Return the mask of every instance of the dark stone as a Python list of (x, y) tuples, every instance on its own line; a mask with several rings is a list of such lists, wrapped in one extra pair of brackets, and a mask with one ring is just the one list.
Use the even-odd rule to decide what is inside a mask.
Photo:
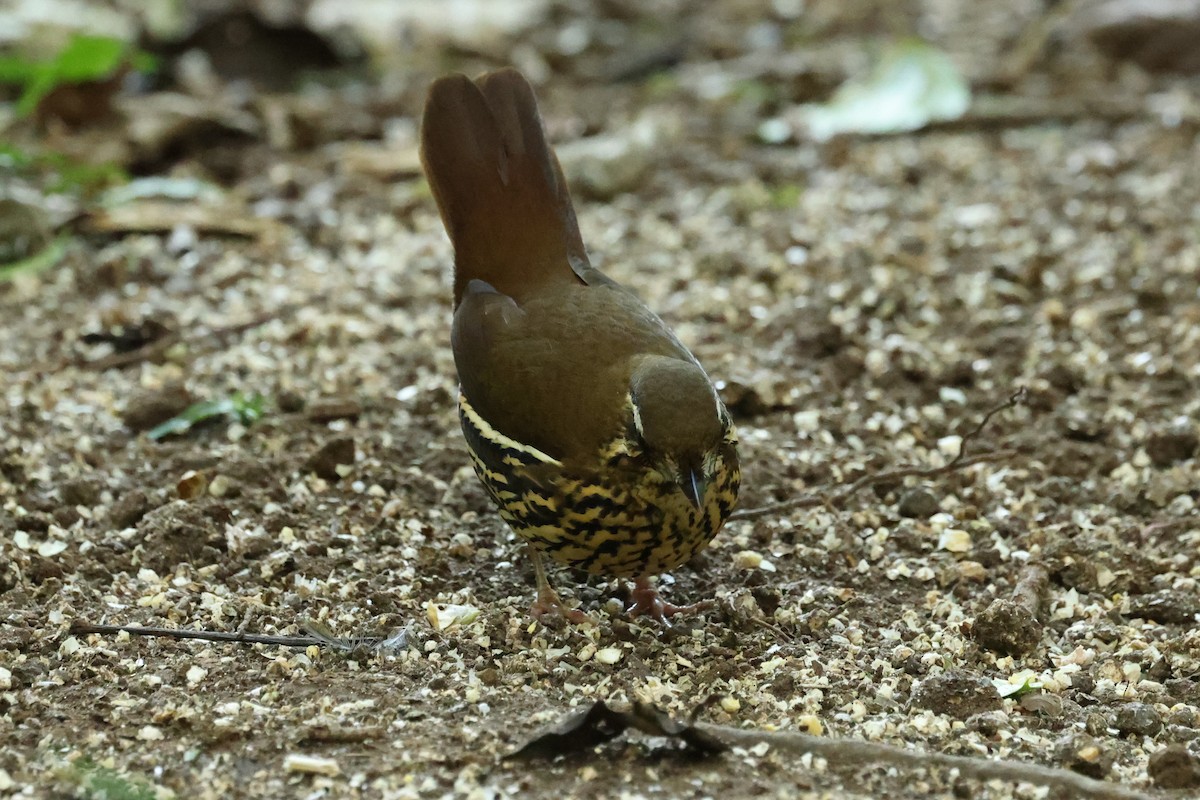
[(160, 388), (138, 391), (130, 397), (122, 413), (122, 420), (127, 427), (136, 431), (148, 430), (178, 415), (191, 405), (193, 401), (192, 396), (182, 384), (169, 384)]
[(1001, 709), (1001, 697), (991, 682), (980, 676), (964, 671), (951, 671), (923, 680), (914, 692), (911, 703), (914, 707), (926, 709), (961, 719), (965, 719), (974, 715)]
[(1163, 624), (1187, 624), (1193, 622), (1197, 614), (1200, 614), (1200, 597), (1190, 593), (1167, 589), (1150, 594), (1138, 596), (1131, 599), (1129, 617), (1138, 617)]
[(302, 411), (306, 404), (304, 396), (293, 390), (281, 390), (276, 398), (276, 404), (280, 411), (286, 413), (296, 413)]
[(341, 419), (355, 419), (362, 414), (362, 406), (357, 399), (350, 397), (319, 398), (308, 407), (306, 416), (311, 421), (323, 423)]
[(1104, 778), (1110, 771), (1114, 762), (1114, 755), (1091, 735), (1083, 733), (1072, 733), (1057, 742), (1054, 749), (1055, 760), (1072, 771), (1096, 779)]
[(110, 511), (110, 520), (113, 526), (120, 529), (134, 526), (151, 510), (152, 504), (145, 491), (139, 488), (135, 488), (126, 492), (116, 499)]
[(1178, 462), (1192, 458), (1200, 447), (1200, 437), (1194, 429), (1183, 427), (1177, 427), (1154, 432), (1146, 439), (1145, 447), (1147, 454), (1154, 465), (1160, 467), (1166, 467)]
[(354, 463), (356, 449), (354, 437), (344, 436), (328, 440), (310, 456), (305, 465), (305, 469), (314, 473), (325, 480), (336, 481), (341, 477), (337, 471), (337, 467)]
[(62, 502), (71, 506), (84, 506), (89, 508), (98, 504), (100, 500), (101, 490), (100, 483), (90, 478), (82, 477), (69, 480), (60, 485), (59, 490)]
[(1183, 789), (1200, 787), (1200, 760), (1182, 744), (1172, 744), (1150, 755), (1147, 770), (1149, 776), (1156, 786), (1166, 789)]
[(993, 601), (976, 619), (972, 628), (972, 636), (982, 646), (989, 650), (1008, 655), (1021, 656), (1033, 650), (1041, 641), (1043, 626), (1028, 608), (1011, 600), (1002, 598)]
[(1149, 736), (1155, 736), (1162, 728), (1162, 720), (1156, 709), (1150, 705), (1138, 702), (1131, 702), (1119, 707), (1114, 715), (1113, 726), (1124, 735)]
[(908, 491), (900, 498), (897, 511), (901, 516), (911, 518), (926, 519), (938, 512), (940, 508), (937, 498), (926, 489), (916, 488)]

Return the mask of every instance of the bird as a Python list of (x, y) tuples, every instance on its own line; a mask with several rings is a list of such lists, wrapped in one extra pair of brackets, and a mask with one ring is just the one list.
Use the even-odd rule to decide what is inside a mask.
[(687, 562), (713, 539), (735, 506), (741, 480), (735, 424), (708, 375), (670, 328), (631, 291), (592, 266), (584, 245), (564, 173), (548, 142), (533, 88), (519, 71), (506, 67), (471, 79), (459, 73), (439, 77), (429, 87), (420, 128), (420, 161), (454, 252), (452, 348), (459, 383), (458, 414), (472, 466), (503, 520), (527, 543), (538, 583), (533, 615), (557, 614), (574, 623), (591, 619), (582, 610), (567, 607), (547, 579), (544, 558), (611, 579), (633, 579), (629, 615), (646, 614), (669, 624), (668, 617), (696, 608), (664, 601), (651, 579)]

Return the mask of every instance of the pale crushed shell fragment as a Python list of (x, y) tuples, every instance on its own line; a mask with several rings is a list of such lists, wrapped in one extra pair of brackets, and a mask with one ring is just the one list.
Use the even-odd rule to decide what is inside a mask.
[(594, 660), (602, 664), (611, 665), (615, 664), (621, 660), (623, 656), (623, 652), (620, 648), (614, 647), (609, 647), (597, 650), (594, 656)]
[(333, 777), (340, 774), (340, 768), (337, 761), (331, 758), (322, 757), (303, 754), (292, 753), (284, 757), (283, 766), (285, 771), (307, 774), (313, 774)]
[(223, 474), (217, 474), (211, 480), (207, 488), (208, 494), (215, 498), (221, 498), (227, 495), (233, 483), (232, 479)]
[(965, 530), (953, 528), (947, 528), (940, 534), (938, 545), (939, 549), (955, 553), (962, 553), (970, 551), (972, 544), (972, 539), (970, 534)]
[(819, 431), (821, 426), (821, 413), (819, 409), (811, 409), (794, 413), (793, 416), (793, 423), (799, 432), (813, 433)]
[(824, 734), (824, 726), (819, 716), (811, 715), (803, 715), (796, 719), (796, 723), (797, 729), (810, 735), (816, 736), (820, 736)]
[(36, 551), (38, 555), (47, 558), (57, 555), (65, 551), (69, 547), (66, 542), (59, 540), (48, 540), (38, 544)]
[(428, 620), (435, 630), (444, 631), (456, 625), (468, 625), (479, 617), (480, 611), (477, 607), (461, 604), (438, 604), (431, 602), (426, 607)]
[(138, 739), (149, 742), (152, 741), (162, 741), (165, 737), (163, 732), (159, 727), (152, 725), (145, 725), (137, 732)]
[(764, 561), (763, 557), (760, 553), (749, 550), (744, 550), (734, 554), (734, 565), (741, 569), (756, 569), (760, 567)]
[(950, 435), (938, 439), (937, 444), (938, 450), (943, 454), (947, 456), (954, 457), (958, 456), (961, 451), (962, 443), (962, 437), (957, 435)]
[(741, 707), (740, 701), (736, 698), (729, 696), (725, 696), (720, 701), (721, 708), (728, 714), (732, 715), (737, 713)]
[(0, 689), (6, 690), (12, 688), (12, 674), (10, 670), (0, 666)]
[(208, 672), (206, 669), (197, 665), (193, 665), (186, 671), (186, 678), (189, 684), (198, 684), (207, 676)]
[(939, 400), (945, 404), (953, 404), (963, 406), (967, 405), (967, 396), (962, 390), (954, 387), (944, 387), (939, 388)]
[(995, 678), (990, 681), (1001, 698), (1005, 698), (1025, 693), (1042, 688), (1043, 685), (1034, 671), (1026, 669), (1018, 672), (1005, 679), (1001, 678)]

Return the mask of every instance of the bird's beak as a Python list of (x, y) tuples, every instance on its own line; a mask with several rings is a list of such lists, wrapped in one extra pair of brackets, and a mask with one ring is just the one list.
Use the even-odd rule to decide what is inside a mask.
[(699, 510), (703, 509), (708, 483), (699, 469), (688, 468), (682, 476), (681, 487), (684, 494), (694, 507)]

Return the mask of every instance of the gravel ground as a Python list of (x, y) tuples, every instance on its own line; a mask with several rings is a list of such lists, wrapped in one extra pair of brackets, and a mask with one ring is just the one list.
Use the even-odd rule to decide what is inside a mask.
[[(661, 582), (668, 600), (718, 602), (668, 628), (622, 614), (627, 587), (556, 569), (551, 579), (600, 622), (576, 628), (532, 621), (533, 571), (472, 475), (458, 429), (449, 341), (451, 250), (412, 157), (412, 125), (429, 67), (396, 92), (386, 139), (346, 137), (301, 150), (251, 140), (220, 206), (159, 233), (124, 223), (81, 228), (56, 269), (0, 285), (0, 499), (0, 794), (63, 797), (112, 781), (187, 797), (1178, 797), (1200, 793), (1200, 446), (1200, 145), (1194, 83), (1063, 57), (1020, 85), (1038, 113), (979, 117), (905, 136), (757, 144), (752, 132), (776, 111), (749, 91), (713, 95), (713, 76), (750, 69), (773, 92), (783, 79), (746, 56), (735, 65), (692, 56), (665, 80), (617, 84), (567, 74), (544, 82), (543, 111), (576, 188), (581, 228), (598, 265), (657, 308), (717, 379), (740, 428), (745, 510), (804, 496), (829, 498), (864, 475), (946, 465), (986, 413), (1025, 386), (1025, 403), (996, 414), (969, 445), (995, 458), (939, 474), (879, 480), (846, 499), (730, 522), (703, 555)], [(701, 757), (667, 739), (635, 733), (560, 760), (498, 760), (547, 725), (597, 699), (647, 702), (728, 732), (732, 750)], [(384, 653), (73, 633), (76, 621), (298, 636), (312, 622), (342, 637), (404, 635)], [(155, 442), (144, 431), (192, 403), (239, 393), (264, 395), (268, 412), (256, 423), (221, 421)], [(1003, 48), (964, 37), (978, 18), (942, 35), (976, 80)], [(122, 358), (84, 335), (139, 325), (164, 336)], [(303, 100), (316, 116), (385, 114), (372, 94)], [(844, 739), (973, 759), (952, 765), (836, 746)], [(582, 135), (635, 144), (619, 158), (597, 157)], [(989, 758), (1031, 766), (993, 777), (976, 771)], [(1076, 786), (1041, 765), (1107, 781)], [(843, 63), (833, 46), (812, 56), (822, 70)], [(828, 747), (814, 752), (791, 733), (816, 734)]]

